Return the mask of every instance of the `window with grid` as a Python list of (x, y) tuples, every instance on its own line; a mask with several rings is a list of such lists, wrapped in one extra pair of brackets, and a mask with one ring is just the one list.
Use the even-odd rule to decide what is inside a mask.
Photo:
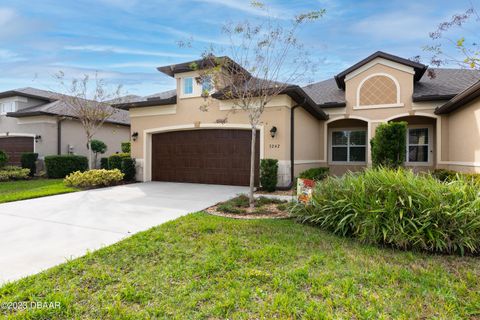
[(377, 105), (394, 104), (398, 103), (397, 98), (397, 87), (394, 81), (386, 76), (378, 75), (370, 78), (365, 81), (362, 85), (360, 89), (359, 100), (359, 106)]
[(429, 132), (428, 128), (408, 128), (407, 147), (407, 162), (429, 162)]
[(339, 130), (337, 131), (332, 131), (332, 141), (331, 145), (332, 151), (332, 162), (366, 162), (366, 130)]

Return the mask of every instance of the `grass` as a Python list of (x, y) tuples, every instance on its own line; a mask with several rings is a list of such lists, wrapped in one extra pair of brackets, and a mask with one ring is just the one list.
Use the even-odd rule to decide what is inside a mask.
[(430, 318), (451, 319), (480, 318), (480, 259), (473, 257), (443, 256), (398, 251), (360, 244), (290, 220), (238, 220), (195, 213), (135, 235), (123, 241), (23, 280), (0, 287), (0, 304), (17, 301), (61, 302), (59, 309), (31, 309), (16, 312), (0, 309), (5, 318), (24, 319), (270, 319), (328, 319), (332, 318), (357, 319), (379, 318), (418, 319)]
[(31, 180), (25, 180), (4, 182), (0, 182), (0, 203), (10, 202), (15, 201), (47, 196), (77, 191), (77, 189), (65, 186), (62, 179), (35, 179)]

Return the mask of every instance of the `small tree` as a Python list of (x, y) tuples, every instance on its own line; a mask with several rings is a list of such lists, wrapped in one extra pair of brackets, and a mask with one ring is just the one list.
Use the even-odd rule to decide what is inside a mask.
[(80, 78), (73, 78), (70, 82), (66, 81), (64, 73), (61, 71), (55, 75), (55, 79), (64, 90), (64, 93), (59, 95), (58, 98), (69, 107), (71, 116), (79, 120), (84, 128), (88, 152), (89, 168), (91, 169), (93, 165), (91, 142), (94, 136), (103, 125), (105, 121), (114, 115), (118, 110), (110, 106), (111, 101), (117, 103), (122, 100), (122, 86), (118, 85), (114, 89), (110, 90), (104, 80), (99, 78), (97, 73), (92, 81), (88, 74)]
[[(424, 47), (424, 51), (428, 52), (432, 55), (429, 57), (431, 65), (438, 66), (456, 64), (462, 68), (480, 70), (480, 40), (477, 32), (469, 32), (467, 36), (463, 36), (457, 35), (452, 38), (452, 33), (455, 29), (459, 29), (466, 33), (465, 25), (469, 22), (475, 22), (478, 24), (480, 17), (475, 8), (473, 6), (462, 12), (454, 15), (448, 20), (441, 22), (434, 31), (430, 32), (429, 36), (433, 44)], [(428, 69), (428, 75), (433, 78), (435, 77), (435, 71)], [(475, 25), (474, 28), (477, 29), (479, 25)], [(419, 56), (415, 58), (419, 59)]]
[[(249, 196), (250, 207), (254, 207), (255, 147), (257, 130), (261, 122), (261, 117), (267, 104), (275, 97), (286, 92), (291, 83), (301, 82), (314, 67), (309, 58), (309, 54), (297, 37), (298, 29), (307, 22), (315, 21), (324, 15), (325, 10), (314, 11), (297, 15), (287, 24), (282, 20), (271, 15), (262, 2), (252, 2), (252, 6), (264, 12), (261, 21), (257, 22), (245, 21), (236, 23), (230, 22), (225, 24), (222, 30), (229, 40), (227, 47), (218, 49), (211, 47), (206, 50), (200, 63), (193, 63), (190, 68), (199, 72), (198, 82), (202, 84), (203, 90), (202, 95), (205, 99), (205, 103), (199, 108), (207, 112), (212, 98), (230, 100), (234, 104), (230, 112), (241, 111), (246, 113), (251, 129), (250, 187)], [(218, 118), (217, 122), (222, 123), (228, 122), (228, 112), (223, 120)], [(220, 57), (224, 52), (228, 55)], [(214, 87), (217, 91), (213, 92)]]
[(8, 155), (2, 150), (0, 150), (0, 168), (5, 166), (8, 162)]
[(402, 166), (405, 161), (406, 151), (406, 142), (407, 122), (391, 122), (389, 123), (380, 124), (376, 129), (375, 137), (370, 140), (371, 146), (372, 161), (374, 166), (397, 167)]
[(90, 144), (91, 146), (91, 150), (94, 154), (94, 167), (98, 166), (97, 165), (97, 158), (99, 153), (102, 154), (104, 154), (107, 150), (107, 146), (103, 141), (97, 140), (93, 139), (95, 140), (91, 140)]

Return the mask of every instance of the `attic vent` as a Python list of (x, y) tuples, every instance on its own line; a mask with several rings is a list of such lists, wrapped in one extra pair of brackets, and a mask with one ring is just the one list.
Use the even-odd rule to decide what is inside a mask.
[(399, 94), (397, 85), (393, 79), (387, 76), (383, 75), (375, 75), (366, 79), (360, 84), (359, 101), (359, 106), (384, 105), (396, 104), (399, 103)]

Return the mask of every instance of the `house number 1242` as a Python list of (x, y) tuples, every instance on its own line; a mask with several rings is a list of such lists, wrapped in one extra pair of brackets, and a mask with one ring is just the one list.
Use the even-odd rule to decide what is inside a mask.
[(272, 149), (276, 149), (280, 148), (280, 144), (271, 144), (268, 146)]

